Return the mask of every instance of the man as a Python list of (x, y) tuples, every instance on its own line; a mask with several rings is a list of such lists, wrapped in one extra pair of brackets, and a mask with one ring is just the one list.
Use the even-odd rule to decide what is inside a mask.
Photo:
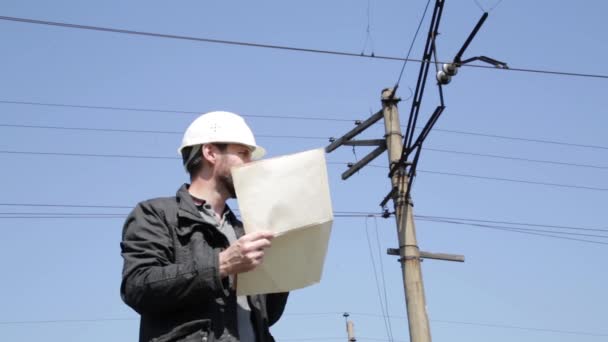
[(273, 234), (266, 232), (244, 234), (243, 226), (226, 204), (227, 199), (236, 197), (230, 168), (264, 156), (265, 150), (257, 145), (250, 129), (240, 116), (226, 112), (211, 112), (198, 117), (186, 130), (180, 150), (184, 166), (190, 175), (190, 183), (182, 186), (175, 197), (153, 199), (138, 204), (125, 222), (121, 247), (124, 264), (121, 288), (121, 296), (126, 303), (141, 315), (139, 342), (239, 341), (244, 342), (274, 342), (268, 328), (280, 318), (287, 300), (287, 293), (237, 297), (235, 290), (238, 274), (252, 270), (262, 262), (265, 248), (270, 247)]

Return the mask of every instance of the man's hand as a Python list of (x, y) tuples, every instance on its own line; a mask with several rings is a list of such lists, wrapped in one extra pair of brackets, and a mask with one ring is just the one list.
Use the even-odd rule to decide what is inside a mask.
[(220, 276), (223, 278), (230, 275), (246, 272), (252, 270), (262, 263), (265, 249), (271, 246), (271, 241), (274, 237), (274, 234), (269, 232), (254, 232), (245, 235), (236, 241), (225, 250), (219, 253), (219, 266)]

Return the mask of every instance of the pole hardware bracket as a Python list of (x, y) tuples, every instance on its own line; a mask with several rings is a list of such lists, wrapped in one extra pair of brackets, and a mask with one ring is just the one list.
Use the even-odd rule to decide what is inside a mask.
[[(466, 261), (464, 255), (451, 254), (439, 253), (435, 253), (420, 251), (420, 256), (419, 256), (421, 260), (426, 259), (442, 260), (447, 261), (462, 262)], [(398, 248), (387, 248), (387, 255), (392, 255), (399, 256), (400, 252)], [(405, 260), (415, 259), (417, 257), (405, 257)]]

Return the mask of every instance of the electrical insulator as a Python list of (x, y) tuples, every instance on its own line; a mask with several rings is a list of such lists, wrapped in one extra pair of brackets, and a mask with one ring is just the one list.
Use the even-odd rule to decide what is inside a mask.
[(452, 76), (456, 75), (458, 71), (458, 67), (453, 63), (446, 63), (448, 64), (443, 64), (442, 68), (445, 73), (450, 76)]
[(451, 80), (451, 76), (446, 73), (446, 72), (442, 70), (438, 72), (436, 77), (438, 82), (443, 85), (447, 85)]

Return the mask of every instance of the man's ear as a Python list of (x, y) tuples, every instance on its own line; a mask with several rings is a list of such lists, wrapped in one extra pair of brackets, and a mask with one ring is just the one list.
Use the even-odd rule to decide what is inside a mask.
[(214, 165), (217, 163), (217, 159), (218, 157), (219, 151), (217, 147), (211, 144), (204, 144), (201, 149), (202, 156), (203, 160), (206, 160), (209, 164)]

